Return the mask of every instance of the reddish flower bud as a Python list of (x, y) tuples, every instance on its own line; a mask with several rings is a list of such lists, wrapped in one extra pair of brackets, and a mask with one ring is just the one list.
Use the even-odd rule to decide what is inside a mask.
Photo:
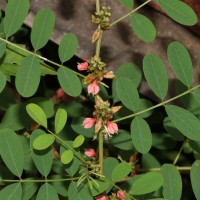
[(89, 69), (88, 68), (88, 63), (86, 62), (82, 62), (84, 63), (78, 63), (77, 67), (79, 71), (80, 70), (81, 71)]
[(93, 81), (93, 82), (88, 85), (88, 93), (91, 94), (96, 95), (99, 91), (100, 89), (96, 80)]
[(122, 190), (119, 190), (117, 193), (117, 197), (121, 198), (123, 200), (127, 197), (126, 196)]
[(106, 196), (104, 195), (100, 195), (96, 197), (95, 196), (95, 200), (107, 200)]
[(83, 124), (84, 128), (91, 128), (96, 122), (96, 118), (86, 118), (83, 122)]
[(109, 121), (108, 120), (106, 126), (107, 124), (107, 128), (108, 134), (113, 134), (118, 132), (118, 125), (116, 123)]
[(85, 150), (84, 154), (88, 157), (96, 157), (96, 153), (94, 149), (92, 148), (85, 148), (87, 149), (83, 149)]

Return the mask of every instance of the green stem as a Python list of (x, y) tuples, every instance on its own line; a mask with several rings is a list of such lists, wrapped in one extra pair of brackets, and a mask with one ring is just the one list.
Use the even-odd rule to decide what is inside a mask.
[(99, 172), (102, 176), (103, 174), (103, 143), (104, 137), (103, 139), (103, 134), (101, 131), (98, 136), (99, 141), (98, 145), (99, 149), (99, 158), (100, 172)]
[(144, 110), (138, 112), (124, 117), (114, 120), (113, 121), (113, 122), (117, 122), (127, 119), (137, 116), (141, 114), (149, 111), (164, 105), (173, 101), (187, 94), (200, 87), (200, 85), (198, 85), (184, 92), (183, 93), (176, 96), (172, 98), (162, 102), (156, 105)]
[[(136, 171), (138, 172), (158, 172), (162, 169), (160, 168), (151, 168), (149, 169), (140, 169)], [(191, 166), (183, 166), (185, 167), (174, 166), (178, 169), (177, 170), (181, 172), (182, 171), (190, 171), (191, 170)]]
[(134, 13), (141, 8), (153, 0), (149, 0), (145, 2), (139, 6), (135, 9), (128, 13), (123, 16), (110, 24), (110, 27), (112, 27), (112, 26), (117, 24), (119, 22), (123, 20), (127, 17)]
[(181, 154), (185, 144), (188, 142), (188, 138), (187, 140), (186, 138), (182, 145), (177, 155), (174, 160), (173, 165), (177, 165), (176, 164)]
[(77, 180), (81, 177), (74, 177), (74, 178), (58, 179), (53, 180), (55, 179), (49, 179), (35, 180), (27, 179), (15, 180), (11, 180), (3, 179), (2, 182), (13, 183), (38, 183), (47, 182), (45, 183), (50, 182), (61, 182), (70, 181)]
[(86, 162), (85, 161), (82, 157), (82, 156), (79, 155), (69, 144), (55, 134), (48, 129), (46, 130), (57, 139), (62, 142), (60, 143), (63, 144), (67, 147), (67, 148), (73, 152), (75, 156), (81, 160), (82, 162)]
[(100, 0), (96, 0), (96, 11), (97, 13), (100, 12)]
[[(38, 58), (46, 62), (58, 67), (62, 67), (64, 66), (57, 63), (42, 56), (37, 54), (34, 52), (32, 52), (17, 45), (12, 43), (13, 42), (10, 42), (7, 40), (0, 37), (0, 41), (2, 41), (14, 47), (16, 47), (16, 48), (21, 50), (25, 52), (31, 54), (29, 55), (33, 55)], [(83, 78), (85, 77), (85, 76), (75, 71), (70, 69), (71, 68), (67, 68), (70, 70), (74, 73)]]
[(103, 31), (101, 30), (100, 29), (100, 34), (98, 40), (97, 39), (96, 49), (96, 53), (95, 55), (98, 59), (100, 57), (100, 53), (101, 43), (103, 35)]

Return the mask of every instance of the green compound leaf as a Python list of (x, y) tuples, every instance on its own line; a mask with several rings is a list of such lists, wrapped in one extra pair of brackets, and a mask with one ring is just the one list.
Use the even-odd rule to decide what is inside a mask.
[(191, 26), (196, 24), (198, 20), (197, 21), (197, 17), (195, 13), (192, 9), (191, 7), (190, 7), (185, 3), (181, 1), (175, 0), (158, 0), (158, 3), (161, 7), (172, 19), (181, 24)]
[(161, 173), (164, 180), (163, 187), (163, 194), (164, 198), (168, 199), (169, 200), (179, 200), (181, 199), (182, 189), (182, 180), (179, 172), (175, 166), (171, 164), (164, 164), (161, 168)]
[(55, 137), (49, 134), (44, 134), (36, 138), (33, 142), (33, 148), (37, 150), (44, 150), (51, 146), (54, 142), (55, 141)]
[(0, 41), (0, 58), (2, 58), (2, 57), (6, 51), (6, 43), (4, 41)]
[(71, 200), (93, 200), (93, 198), (86, 184), (84, 185), (79, 186), (81, 187), (77, 187), (77, 183), (73, 181), (71, 181), (69, 186), (68, 189), (68, 199)]
[(6, 85), (6, 80), (7, 82), (6, 77), (7, 76), (3, 75), (5, 74), (0, 71), (0, 94), (2, 92)]
[(119, 0), (120, 3), (125, 7), (129, 9), (132, 9), (134, 4), (134, 0)]
[(37, 195), (36, 200), (59, 200), (58, 196), (56, 192), (56, 191), (53, 186), (48, 183), (44, 183), (40, 188)]
[(142, 78), (142, 74), (140, 69), (135, 64), (131, 63), (126, 63), (124, 64), (123, 64), (118, 67), (116, 72), (115, 75), (116, 78), (112, 80), (112, 93), (113, 99), (115, 103), (119, 101), (119, 100), (116, 89), (116, 83), (118, 78), (122, 78), (122, 77), (130, 79), (137, 89), (140, 83)]
[(119, 78), (118, 80), (117, 78), (116, 88), (118, 96), (121, 101), (124, 105), (125, 106), (131, 110), (134, 111), (138, 108), (140, 102), (139, 95), (135, 86), (129, 79), (125, 78)]
[(67, 113), (65, 109), (59, 108), (56, 113), (55, 120), (55, 132), (58, 134), (64, 127), (66, 123), (67, 119)]
[(70, 33), (65, 35), (64, 35), (59, 46), (58, 53), (59, 51), (59, 57), (62, 63), (66, 62), (67, 61), (73, 57), (77, 50), (78, 46), (78, 41), (76, 35)]
[(18, 177), (21, 177), (23, 171), (24, 163), (24, 157), (23, 146), (22, 142), (19, 137), (12, 129), (9, 129), (5, 128), (7, 129), (2, 129), (0, 135), (0, 153), (3, 160), (6, 165), (12, 173)]
[(162, 61), (157, 55), (151, 54), (150, 55), (146, 55), (143, 61), (143, 68), (145, 77), (149, 85), (154, 92), (159, 98), (163, 100), (165, 97), (167, 93), (168, 89), (168, 79), (167, 72), (164, 65)]
[(200, 192), (199, 187), (200, 171), (200, 160), (196, 160), (193, 164), (191, 170), (190, 175), (192, 187), (193, 191), (195, 195), (196, 199), (200, 199)]
[(26, 57), (21, 63), (17, 71), (15, 82), (17, 91), (20, 92), (18, 93), (24, 97), (29, 97), (33, 95), (34, 95), (38, 88), (40, 81), (41, 72), (40, 69), (40, 60), (37, 58), (31, 55), (27, 57)]
[(155, 191), (160, 188), (163, 184), (163, 179), (160, 173), (158, 172), (149, 172), (145, 174), (140, 176), (133, 184), (131, 189), (130, 193), (134, 195), (141, 195), (149, 193)]
[(55, 22), (55, 18), (54, 14), (51, 10), (47, 9), (41, 9), (36, 15), (35, 19), (33, 23), (31, 35), (31, 42), (35, 51), (39, 50), (40, 49), (45, 46), (49, 39), (53, 30)]
[(148, 18), (143, 15), (136, 13), (134, 13), (131, 17), (131, 23), (133, 30), (137, 36), (139, 38), (145, 42), (151, 42), (155, 39), (156, 35), (156, 30), (153, 24)]
[(33, 131), (30, 138), (30, 145), (31, 155), (35, 164), (36, 167), (40, 173), (41, 174), (45, 177), (47, 177), (51, 170), (52, 165), (53, 163), (53, 159), (52, 148), (45, 149), (44, 151), (38, 151), (34, 149), (33, 148), (33, 141), (38, 137), (42, 135), (47, 134), (42, 130), (38, 129), (34, 131)]
[(58, 80), (62, 88), (65, 92), (66, 93), (71, 96), (76, 97), (80, 95), (82, 90), (82, 86), (80, 80), (76, 74), (72, 71), (69, 69), (65, 67), (62, 67), (58, 69), (57, 74)]
[(73, 148), (77, 148), (81, 146), (84, 142), (85, 141), (85, 137), (82, 135), (78, 135), (80, 136), (77, 136), (73, 142)]
[(191, 86), (193, 75), (193, 70), (191, 58), (186, 48), (179, 42), (173, 42), (168, 46), (167, 53), (169, 61), (173, 71), (180, 81), (185, 85), (189, 87)]
[(7, 186), (0, 191), (0, 199), (5, 200), (21, 200), (22, 196), (22, 187), (20, 183), (14, 183), (12, 184)]
[(145, 120), (139, 117), (135, 117), (132, 121), (131, 126), (131, 136), (134, 147), (141, 153), (145, 154), (146, 153), (149, 151), (152, 145), (152, 136), (151, 131), (149, 126)]
[(28, 14), (29, 8), (30, 8), (29, 1), (27, 0), (11, 0), (13, 1), (8, 1), (5, 12), (4, 25), (4, 32), (7, 38), (8, 37), (12, 35), (17, 31), (19, 30), (23, 23), (25, 19)]
[(165, 109), (169, 118), (177, 129), (184, 135), (190, 139), (192, 140), (199, 141), (200, 141), (200, 134), (199, 136), (200, 128), (200, 123), (199, 119), (194, 116), (193, 114), (186, 110), (182, 108), (175, 106), (171, 105), (167, 105), (166, 107), (165, 105)]
[(45, 127), (46, 129), (47, 127), (47, 119), (46, 115), (44, 111), (41, 107), (36, 104), (32, 103), (31, 103), (27, 105), (26, 108), (27, 112), (32, 119), (39, 124)]
[(123, 163), (119, 163), (114, 169), (112, 173), (112, 180), (116, 182), (117, 181), (119, 181), (126, 177), (131, 171), (131, 167), (130, 164), (129, 164), (126, 162), (121, 162)]
[(70, 163), (73, 159), (74, 158), (74, 154), (73, 154), (72, 150), (67, 150), (63, 152), (61, 156), (61, 162), (66, 165)]

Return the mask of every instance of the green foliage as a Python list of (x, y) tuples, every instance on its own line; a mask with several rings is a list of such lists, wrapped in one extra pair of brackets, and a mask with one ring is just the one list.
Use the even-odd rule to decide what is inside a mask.
[(151, 42), (155, 39), (156, 35), (156, 30), (153, 24), (148, 18), (141, 14), (136, 13), (131, 16), (131, 24), (134, 32), (137, 36), (139, 38), (145, 42)]
[(55, 132), (58, 134), (64, 127), (66, 123), (67, 119), (67, 113), (65, 109), (59, 108), (56, 113), (55, 120)]
[(3, 189), (0, 192), (0, 198), (3, 199), (7, 199), (20, 200), (22, 197), (22, 187), (20, 183), (14, 183), (12, 184), (7, 186)]
[(58, 80), (61, 86), (65, 92), (71, 96), (76, 97), (80, 95), (82, 90), (82, 86), (80, 81), (76, 74), (74, 73), (69, 69), (65, 67), (62, 67), (58, 69), (57, 74)]
[(154, 191), (160, 188), (163, 184), (163, 179), (160, 173), (158, 172), (149, 172), (145, 174), (140, 176), (133, 184), (130, 192), (131, 194), (136, 195), (146, 194)]
[(164, 65), (162, 61), (157, 55), (151, 54), (150, 55), (146, 55), (143, 61), (143, 69), (145, 77), (149, 85), (154, 92), (160, 99), (164, 99), (167, 93), (168, 89), (168, 81), (167, 72)]
[(173, 200), (177, 200), (181, 199), (182, 189), (182, 182), (181, 177), (179, 172), (174, 165), (168, 164), (164, 164), (161, 168), (161, 173), (163, 177), (164, 181), (163, 186), (163, 195), (166, 199)]
[(32, 119), (39, 124), (45, 127), (46, 129), (47, 127), (47, 119), (46, 115), (44, 111), (41, 107), (36, 104), (32, 103), (31, 103), (27, 105), (26, 108), (27, 112)]
[(120, 163), (116, 166), (112, 172), (112, 180), (115, 181), (119, 181), (126, 177), (131, 171), (131, 167), (127, 162), (123, 162), (121, 163)]
[(116, 87), (117, 93), (119, 98), (124, 105), (129, 109), (133, 111), (135, 111), (138, 107), (140, 102), (139, 95), (135, 86), (128, 78), (118, 78), (117, 80)]
[(187, 50), (181, 43), (177, 42), (174, 42), (170, 44), (167, 50), (167, 53), (170, 64), (173, 70), (173, 71), (182, 83), (187, 86), (190, 87), (192, 82), (193, 72), (191, 59), (189, 54)]
[(66, 165), (67, 164), (69, 164), (72, 160), (74, 156), (73, 152), (71, 150), (68, 150), (64, 151), (61, 155), (61, 162)]
[(158, 3), (165, 12), (174, 20), (179, 23), (184, 25), (191, 26), (197, 23), (197, 17), (194, 11), (185, 3), (181, 1), (177, 0), (158, 0)]
[(199, 121), (193, 114), (186, 110), (182, 108), (176, 106), (170, 105), (166, 106), (165, 107), (166, 111), (170, 119), (174, 125), (181, 133), (187, 137), (192, 140), (199, 141), (200, 139), (200, 137), (198, 133), (200, 130), (200, 125)]
[(24, 157), (22, 156), (23, 154), (23, 146), (22, 142), (19, 137), (12, 129), (3, 129), (1, 130), (0, 139), (0, 154), (4, 162), (11, 172), (15, 175), (20, 178), (22, 174), (24, 165)]
[(22, 62), (17, 71), (15, 82), (18, 93), (24, 97), (29, 97), (34, 95), (38, 88), (40, 81), (40, 77), (41, 73), (40, 70), (40, 66), (39, 59), (33, 56), (27, 56)]
[(6, 81), (6, 77), (0, 70), (0, 94), (2, 92), (5, 87), (6, 83), (7, 79)]
[(54, 136), (48, 134), (44, 134), (36, 138), (33, 142), (33, 148), (37, 150), (44, 150), (51, 146), (54, 142), (55, 140)]
[(52, 168), (53, 160), (53, 156), (51, 148), (46, 149), (42, 151), (38, 151), (34, 149), (33, 148), (33, 141), (38, 137), (46, 134), (45, 132), (39, 129), (38, 129), (34, 131), (33, 131), (30, 138), (30, 149), (33, 160), (35, 165), (37, 169), (40, 173), (41, 174), (45, 177), (47, 177), (50, 172), (51, 168)]
[[(98, 195), (105, 195), (107, 199), (117, 199), (119, 189), (124, 192), (127, 200), (136, 199), (144, 200), (148, 199), (163, 200), (190, 199), (193, 194), (199, 200), (200, 139), (199, 135), (200, 93), (198, 89), (200, 85), (192, 86), (193, 72), (192, 60), (186, 47), (179, 42), (173, 42), (169, 44), (167, 51), (169, 63), (178, 80), (176, 86), (177, 96), (171, 98), (171, 89), (168, 93), (168, 75), (162, 60), (156, 55), (152, 53), (144, 56), (143, 63), (143, 72), (133, 63), (129, 62), (119, 66), (115, 73), (115, 80), (103, 82), (105, 77), (112, 78), (112, 73), (107, 73), (100, 51), (103, 32), (108, 29), (112, 32), (112, 27), (126, 17), (131, 17), (130, 23), (136, 36), (145, 42), (152, 42), (156, 36), (156, 29), (150, 19), (136, 12), (151, 0), (138, 3), (137, 7), (115, 21), (110, 16), (113, 10), (106, 6), (100, 7), (101, 1), (96, 1), (96, 11), (92, 17), (92, 21), (97, 25), (95, 33), (97, 38), (95, 55), (87, 59), (88, 65), (82, 75), (63, 65), (76, 54), (78, 47), (78, 39), (74, 33), (66, 33), (61, 40), (58, 50), (58, 54), (61, 64), (43, 56), (43, 51), (38, 51), (45, 46), (51, 37), (55, 22), (55, 17), (52, 11), (48, 9), (42, 9), (37, 13), (30, 32), (30, 41), (32, 46), (22, 44), (17, 44), (19, 35), (24, 38), (24, 30), (29, 33), (26, 28), (21, 27), (28, 13), (29, 7), (29, 0), (9, 0), (4, 13), (0, 11), (0, 157), (0, 199), (33, 200), (56, 200), (60, 199), (79, 200), (89, 200), (96, 199)], [(174, 20), (185, 25), (194, 25), (197, 21), (197, 17), (193, 10), (184, 2), (177, 0), (156, 0), (157, 4)], [(140, 93), (144, 88), (143, 84), (139, 87), (143, 76), (146, 80), (147, 84), (162, 102), (157, 104), (146, 97), (146, 93)], [(57, 78), (61, 88), (55, 84), (52, 88), (48, 84), (46, 75), (53, 75)], [(86, 88), (88, 84), (96, 89), (100, 88), (99, 96), (93, 95), (88, 96)], [(135, 0), (119, 0), (120, 5), (132, 10)], [(182, 170), (190, 171), (191, 182), (193, 191), (188, 190), (188, 176), (181, 177)], [(183, 108), (172, 105), (178, 97)], [(90, 148), (96, 154), (91, 157), (84, 152)], [(83, 121), (88, 117), (88, 128), (84, 128)], [(162, 106), (166, 109), (160, 108), (154, 111), (154, 109)], [(171, 99), (163, 100), (169, 95)], [(187, 188), (186, 193), (181, 187)], [(112, 86), (112, 90), (106, 87)], [(30, 42), (26, 40), (26, 44)], [(29, 51), (33, 48), (33, 52)]]
[(146, 153), (150, 150), (152, 143), (152, 136), (151, 131), (149, 126), (144, 119), (140, 118), (141, 117), (138, 117), (134, 118), (131, 124), (131, 136), (133, 144), (137, 151), (144, 154)]
[(192, 186), (196, 199), (199, 199), (200, 197), (199, 185), (200, 171), (200, 160), (197, 160), (193, 163), (190, 174)]
[(125, 7), (129, 9), (132, 9), (134, 4), (134, 0), (119, 0), (120, 3)]
[(36, 200), (59, 200), (58, 196), (56, 192), (56, 191), (53, 186), (52, 186), (48, 183), (44, 183), (40, 188), (37, 195)]
[(78, 41), (76, 35), (69, 33), (71, 34), (68, 34), (64, 35), (59, 46), (59, 51), (58, 49), (59, 55), (59, 57), (62, 63), (66, 62), (67, 61), (74, 56), (77, 50), (78, 46)]
[(84, 136), (80, 135), (78, 136), (77, 136), (73, 142), (73, 148), (77, 148), (81, 146), (84, 142), (85, 140)]
[(55, 17), (52, 11), (48, 9), (41, 9), (37, 14), (33, 23), (32, 31), (31, 32), (31, 42), (34, 49), (36, 51), (40, 49), (45, 46), (49, 39), (53, 30), (55, 22)]
[(25, 19), (28, 14), (29, 8), (30, 8), (29, 1), (25, 0), (11, 0), (13, 1), (9, 1), (6, 7), (5, 14), (4, 23), (4, 32), (7, 38), (13, 34), (17, 31), (19, 30), (23, 23)]

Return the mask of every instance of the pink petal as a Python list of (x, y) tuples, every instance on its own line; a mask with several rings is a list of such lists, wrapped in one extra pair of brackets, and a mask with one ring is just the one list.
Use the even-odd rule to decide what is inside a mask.
[(119, 190), (117, 193), (117, 197), (121, 198), (123, 200), (127, 197), (126, 196), (122, 190)]
[(83, 122), (84, 129), (85, 128), (91, 128), (94, 124), (96, 122), (96, 118), (86, 118)]
[(105, 195), (101, 195), (99, 196), (98, 196), (94, 199), (97, 200), (107, 200), (106, 196)]
[(93, 82), (89, 84), (88, 88), (88, 92), (90, 95), (90, 93), (94, 95), (96, 95), (99, 91), (100, 89), (98, 85), (96, 80), (93, 81)]
[(84, 63), (78, 63), (77, 67), (79, 71), (80, 70), (81, 71), (89, 69), (88, 68), (88, 63), (86, 62), (82, 62)]
[(109, 121), (107, 121), (107, 128), (109, 133), (112, 134), (119, 132), (118, 131), (118, 125), (116, 123)]
[(92, 148), (86, 148), (84, 154), (88, 157), (96, 157), (96, 153), (94, 149)]

